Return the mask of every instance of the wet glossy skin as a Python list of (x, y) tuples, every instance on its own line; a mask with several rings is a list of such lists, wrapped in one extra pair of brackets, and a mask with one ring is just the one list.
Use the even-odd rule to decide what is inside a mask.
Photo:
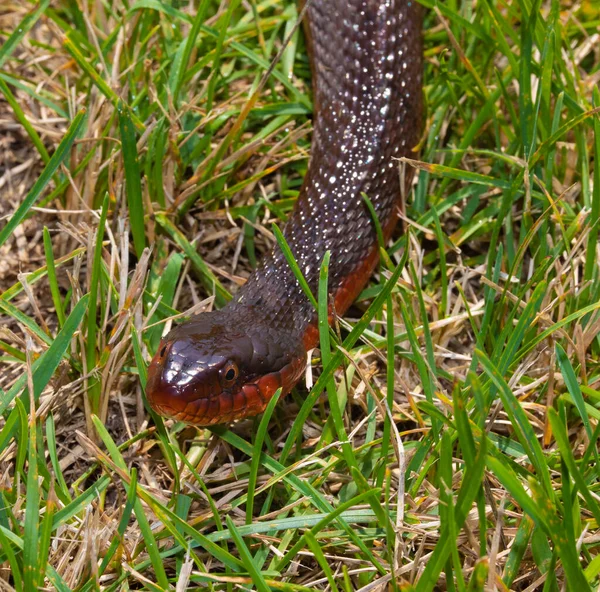
[[(422, 58), (420, 9), (416, 3), (405, 0), (313, 0), (307, 11), (307, 33), (311, 49), (315, 91), (315, 114), (310, 166), (296, 205), (284, 229), (284, 235), (312, 291), (316, 294), (320, 264), (327, 249), (331, 251), (329, 286), (337, 315), (343, 314), (367, 282), (377, 262), (377, 239), (372, 218), (362, 198), (362, 192), (370, 197), (387, 238), (395, 227), (400, 194), (399, 172), (394, 157), (410, 156), (418, 140), (422, 122)], [(223, 423), (262, 412), (279, 386), (287, 393), (303, 374), (307, 350), (317, 345), (316, 313), (301, 290), (281, 251), (276, 246), (227, 306), (219, 311), (201, 314), (171, 331), (164, 339), (150, 367), (147, 388), (148, 401), (158, 413), (197, 425)]]

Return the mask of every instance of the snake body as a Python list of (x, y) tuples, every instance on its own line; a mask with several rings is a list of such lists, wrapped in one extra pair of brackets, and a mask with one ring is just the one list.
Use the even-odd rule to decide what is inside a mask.
[[(412, 0), (312, 0), (306, 11), (306, 29), (312, 64), (315, 108), (314, 128), (309, 168), (295, 206), (284, 228), (283, 234), (313, 294), (317, 291), (320, 265), (327, 250), (331, 253), (328, 284), (335, 314), (343, 314), (366, 284), (378, 260), (378, 238), (373, 217), (362, 194), (370, 198), (387, 241), (396, 223), (401, 190), (397, 157), (410, 155), (418, 141), (422, 122), (422, 58), (420, 7)], [(220, 310), (198, 315), (172, 330), (163, 340), (148, 370), (147, 399), (157, 413), (196, 425), (223, 423), (260, 413), (280, 386), (286, 394), (304, 373), (307, 351), (318, 344), (317, 313), (298, 283), (278, 245), (262, 261), (232, 301)]]

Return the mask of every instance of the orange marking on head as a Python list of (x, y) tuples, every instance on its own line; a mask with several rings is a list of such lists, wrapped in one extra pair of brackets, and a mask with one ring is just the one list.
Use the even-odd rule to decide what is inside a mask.
[(266, 401), (270, 400), (277, 390), (281, 386), (281, 379), (277, 373), (272, 373), (266, 375), (262, 377), (258, 380), (258, 388), (263, 397)]

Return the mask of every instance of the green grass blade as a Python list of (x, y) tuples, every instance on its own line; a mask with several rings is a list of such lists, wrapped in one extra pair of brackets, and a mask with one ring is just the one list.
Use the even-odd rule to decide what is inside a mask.
[[(103, 263), (102, 257), (103, 243), (109, 203), (107, 194), (104, 199), (96, 234), (91, 273), (89, 307), (87, 321), (86, 354), (87, 370), (91, 373), (97, 364), (98, 346), (96, 338), (97, 334), (97, 318), (99, 297), (98, 293)], [(101, 385), (97, 377), (92, 375), (89, 379), (88, 396), (91, 413), (98, 414), (101, 406)], [(102, 305), (102, 297), (99, 301)]]
[(533, 521), (529, 516), (525, 515), (520, 521), (516, 535), (504, 568), (504, 572), (502, 577), (503, 581), (508, 588), (511, 588), (513, 581), (517, 576), (530, 540), (534, 525)]
[[(138, 498), (134, 503), (134, 511), (140, 531), (145, 543), (145, 548), (149, 555), (152, 567), (156, 577), (156, 581), (158, 585), (157, 590), (167, 590), (171, 589), (157, 543), (142, 505)], [(137, 473), (134, 467), (132, 471), (130, 487), (135, 490), (137, 482)]]
[(220, 27), (215, 48), (212, 69), (212, 75), (209, 81), (206, 100), (207, 108), (210, 112), (213, 106), (214, 96), (220, 69), (221, 60), (225, 39), (233, 13), (240, 3), (240, 0), (230, 0), (227, 5), (227, 9), (224, 15), (219, 21), (218, 26)]
[[(426, 361), (422, 355), (420, 345), (415, 331), (413, 322), (409, 315), (406, 304), (401, 303), (401, 310), (406, 330), (413, 354), (414, 358), (414, 362), (417, 367), (423, 386), (427, 401), (430, 405), (434, 405), (434, 393), (435, 387), (431, 377), (430, 369)], [(432, 419), (432, 429), (436, 438), (439, 433), (440, 425), (438, 419)]]
[(279, 388), (269, 402), (261, 418), (254, 443), (254, 453), (252, 456), (248, 481), (248, 490), (246, 506), (246, 524), (252, 523), (254, 513), (253, 509), (254, 503), (254, 492), (256, 487), (258, 471), (260, 464), (262, 448), (267, 432), (270, 419), (282, 392), (281, 388)]
[[(334, 355), (330, 363), (323, 371), (299, 412), (287, 438), (281, 456), (281, 463), (285, 462), (309, 413), (317, 398), (323, 391), (331, 375), (343, 360), (343, 352), (339, 350)], [(344, 341), (343, 348), (347, 351), (351, 349), (358, 340), (376, 313), (380, 311), (384, 303), (396, 284), (404, 267), (407, 256), (407, 251), (405, 257), (396, 268), (378, 295)]]
[(490, 471), (494, 474), (523, 510), (533, 519), (537, 526), (542, 527), (546, 533), (549, 528), (545, 518), (542, 514), (517, 477), (501, 455), (489, 455), (487, 461), (487, 465)]
[(231, 299), (231, 295), (223, 286), (184, 235), (164, 214), (156, 214), (156, 222), (164, 229), (185, 253), (198, 273), (200, 279), (209, 293), (215, 292), (215, 299), (218, 307), (222, 307)]
[(200, 26), (203, 24), (209, 4), (208, 0), (202, 0), (197, 8), (192, 27), (186, 40), (183, 52), (180, 60), (174, 61), (171, 74), (171, 91), (174, 103), (177, 105), (181, 88), (185, 74), (189, 66), (190, 57), (200, 30)]
[(45, 501), (45, 511), (42, 520), (39, 536), (39, 549), (37, 567), (38, 574), (37, 579), (38, 582), (43, 582), (48, 566), (48, 560), (51, 547), (51, 540), (53, 521), (56, 505), (53, 495), (54, 493), (52, 486), (47, 494), (47, 498)]
[(547, 522), (549, 527), (549, 533), (555, 547), (555, 551), (560, 558), (565, 571), (566, 579), (569, 588), (574, 590), (589, 591), (592, 589), (588, 583), (583, 572), (580, 557), (580, 553), (575, 544), (575, 540), (570, 536), (569, 529), (566, 527), (564, 517), (560, 517), (554, 504), (548, 499), (546, 494), (537, 482), (533, 478), (529, 478), (529, 484), (532, 490), (534, 500), (538, 506), (541, 514), (545, 516)]
[(334, 592), (338, 592), (338, 588), (335, 582), (335, 578), (328, 561), (323, 552), (317, 540), (312, 533), (309, 531), (304, 534), (307, 544), (325, 575), (329, 584), (330, 589)]
[[(376, 489), (370, 489), (341, 504), (318, 521), (308, 532), (315, 536), (328, 525), (347, 510), (364, 502), (378, 493)], [(285, 567), (296, 557), (298, 553), (306, 544), (306, 537), (303, 535), (287, 552), (279, 561), (277, 565), (277, 571), (281, 571)]]
[(55, 477), (58, 483), (58, 495), (64, 503), (69, 503), (72, 501), (69, 493), (69, 489), (67, 485), (61, 468), (57, 450), (55, 422), (52, 414), (49, 414), (46, 420), (46, 431), (47, 447)]
[[(486, 457), (484, 443), (480, 447), (477, 460), (466, 473), (458, 495), (452, 518), (455, 531), (458, 532), (462, 527), (470, 509), (479, 491), (484, 472)], [(416, 585), (416, 592), (428, 592), (434, 589), (438, 581), (439, 576), (451, 553), (452, 545), (449, 536), (444, 536), (436, 547)]]
[[(323, 512), (331, 513), (334, 509), (324, 496), (313, 487), (310, 483), (306, 483), (295, 475), (289, 473), (281, 463), (263, 453), (261, 460), (262, 465), (275, 473), (285, 474), (284, 479), (292, 485), (296, 490), (304, 495), (316, 507)], [(339, 520), (339, 525), (348, 535), (353, 542), (361, 551), (373, 564), (382, 575), (385, 573), (384, 567), (367, 547), (364, 543), (343, 520)], [(241, 438), (230, 431), (222, 428), (211, 428), (211, 431), (217, 434), (226, 442), (242, 451), (249, 456), (253, 453), (253, 448)]]
[(562, 346), (558, 342), (555, 345), (556, 358), (562, 374), (564, 382), (579, 413), (588, 437), (591, 441), (593, 434), (592, 427), (590, 423), (581, 389), (574, 370), (568, 357)]
[(79, 132), (85, 116), (85, 110), (81, 110), (73, 120), (67, 132), (49, 161), (41, 175), (38, 178), (24, 200), (0, 231), (0, 246), (4, 244), (17, 226), (21, 223), (40, 196), (69, 152)]
[[(38, 563), (39, 541), (39, 526), (41, 495), (38, 480), (37, 435), (37, 427), (35, 423), (29, 423), (27, 486), (23, 543), (23, 582), (25, 590), (37, 590), (39, 578)], [(36, 419), (34, 413), (32, 417)]]
[[(98, 89), (112, 104), (117, 109), (120, 101), (117, 94), (100, 75), (96, 70), (86, 59), (72, 39), (67, 37), (64, 42), (64, 46), (83, 71), (87, 74), (93, 83)], [(145, 126), (135, 115), (131, 115), (131, 119), (137, 128), (143, 130)]]
[(66, 319), (62, 301), (60, 294), (56, 272), (55, 262), (53, 254), (51, 238), (47, 227), (44, 227), (43, 232), (44, 249), (45, 253), (48, 280), (54, 305), (60, 327), (63, 327)]
[[(599, 228), (598, 221), (600, 218), (600, 166), (594, 166), (592, 199), (591, 210), (589, 219), (592, 226), (588, 237), (586, 253), (585, 274), (585, 279), (588, 281), (592, 279), (596, 265), (597, 258), (596, 247), (598, 240)], [(593, 136), (594, 140), (593, 144), (594, 162), (596, 163), (600, 162), (600, 117), (596, 116), (593, 120)], [(593, 92), (593, 99), (595, 107), (600, 105), (600, 92), (596, 86)]]
[(253, 584), (259, 592), (270, 592), (270, 588), (264, 579), (262, 574), (255, 564), (253, 558), (244, 541), (238, 532), (230, 516), (227, 514), (226, 519), (227, 525), (238, 550), (241, 559), (244, 566), (252, 579)]
[(297, 263), (295, 258), (283, 234), (277, 225), (273, 225), (272, 229), (279, 247), (292, 271), (302, 290), (313, 306), (315, 310), (318, 310), (318, 303)]
[(14, 544), (13, 542), (9, 540), (5, 533), (3, 528), (0, 528), (0, 548), (5, 557), (5, 561), (8, 565), (10, 569), (10, 574), (13, 580), (12, 584), (16, 592), (23, 592), (23, 579), (21, 567), (21, 562), (17, 560), (17, 555), (20, 553), (18, 548), (13, 548)]
[(568, 438), (566, 428), (558, 414), (552, 407), (548, 411), (548, 415), (554, 436), (562, 458), (568, 469), (568, 473), (578, 487), (581, 494), (585, 499), (589, 510), (596, 520), (596, 524), (600, 524), (600, 506), (592, 493), (586, 480), (577, 465)]
[(71, 503), (57, 511), (54, 515), (53, 522), (53, 531), (60, 526), (68, 523), (74, 516), (78, 516), (82, 511), (83, 513), (91, 503), (105, 492), (110, 483), (110, 477), (104, 476), (94, 483), (86, 490), (77, 497), (73, 499)]
[(0, 47), (0, 68), (8, 60), (16, 48), (27, 34), (35, 25), (40, 18), (44, 13), (50, 4), (50, 0), (42, 0), (35, 9), (28, 13), (25, 17), (14, 30), (6, 41)]
[[(35, 400), (37, 399), (50, 380), (55, 370), (67, 351), (75, 332), (79, 329), (83, 317), (87, 309), (89, 296), (85, 295), (79, 301), (65, 322), (63, 327), (46, 351), (32, 364), (32, 368)], [(8, 406), (24, 387), (26, 382), (26, 376), (21, 376), (7, 392), (0, 396), (0, 413), (4, 412)], [(24, 401), (27, 405), (29, 401)]]
[(129, 109), (120, 101), (117, 108), (119, 120), (121, 143), (121, 148), (125, 173), (125, 182), (130, 223), (136, 254), (139, 260), (146, 245), (145, 216), (142, 193), (140, 168), (136, 140), (135, 129)]
[(478, 355), (481, 365), (498, 390), (499, 395), (502, 400), (504, 407), (519, 440), (536, 470), (537, 476), (541, 481), (549, 498), (553, 500), (554, 494), (548, 468), (540, 444), (526, 415), (518, 400), (514, 395), (510, 388), (497, 369), (483, 352), (479, 350)]
[(25, 115), (18, 102), (10, 90), (7, 84), (0, 78), (0, 90), (13, 110), (18, 121), (23, 126), (32, 142), (38, 151), (42, 160), (46, 164), (48, 164), (50, 157), (41, 139)]

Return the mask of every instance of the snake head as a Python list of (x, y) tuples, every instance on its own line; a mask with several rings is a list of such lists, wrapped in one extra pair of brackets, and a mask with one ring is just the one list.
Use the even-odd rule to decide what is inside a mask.
[(260, 324), (254, 315), (250, 324), (225, 309), (199, 315), (172, 330), (162, 341), (149, 367), (146, 394), (150, 405), (159, 414), (195, 425), (207, 425), (229, 422), (239, 418), (255, 415), (263, 411), (271, 398), (280, 386), (285, 395), (299, 379), (305, 366), (305, 354), (301, 351), (292, 351), (275, 338), (273, 330)]

